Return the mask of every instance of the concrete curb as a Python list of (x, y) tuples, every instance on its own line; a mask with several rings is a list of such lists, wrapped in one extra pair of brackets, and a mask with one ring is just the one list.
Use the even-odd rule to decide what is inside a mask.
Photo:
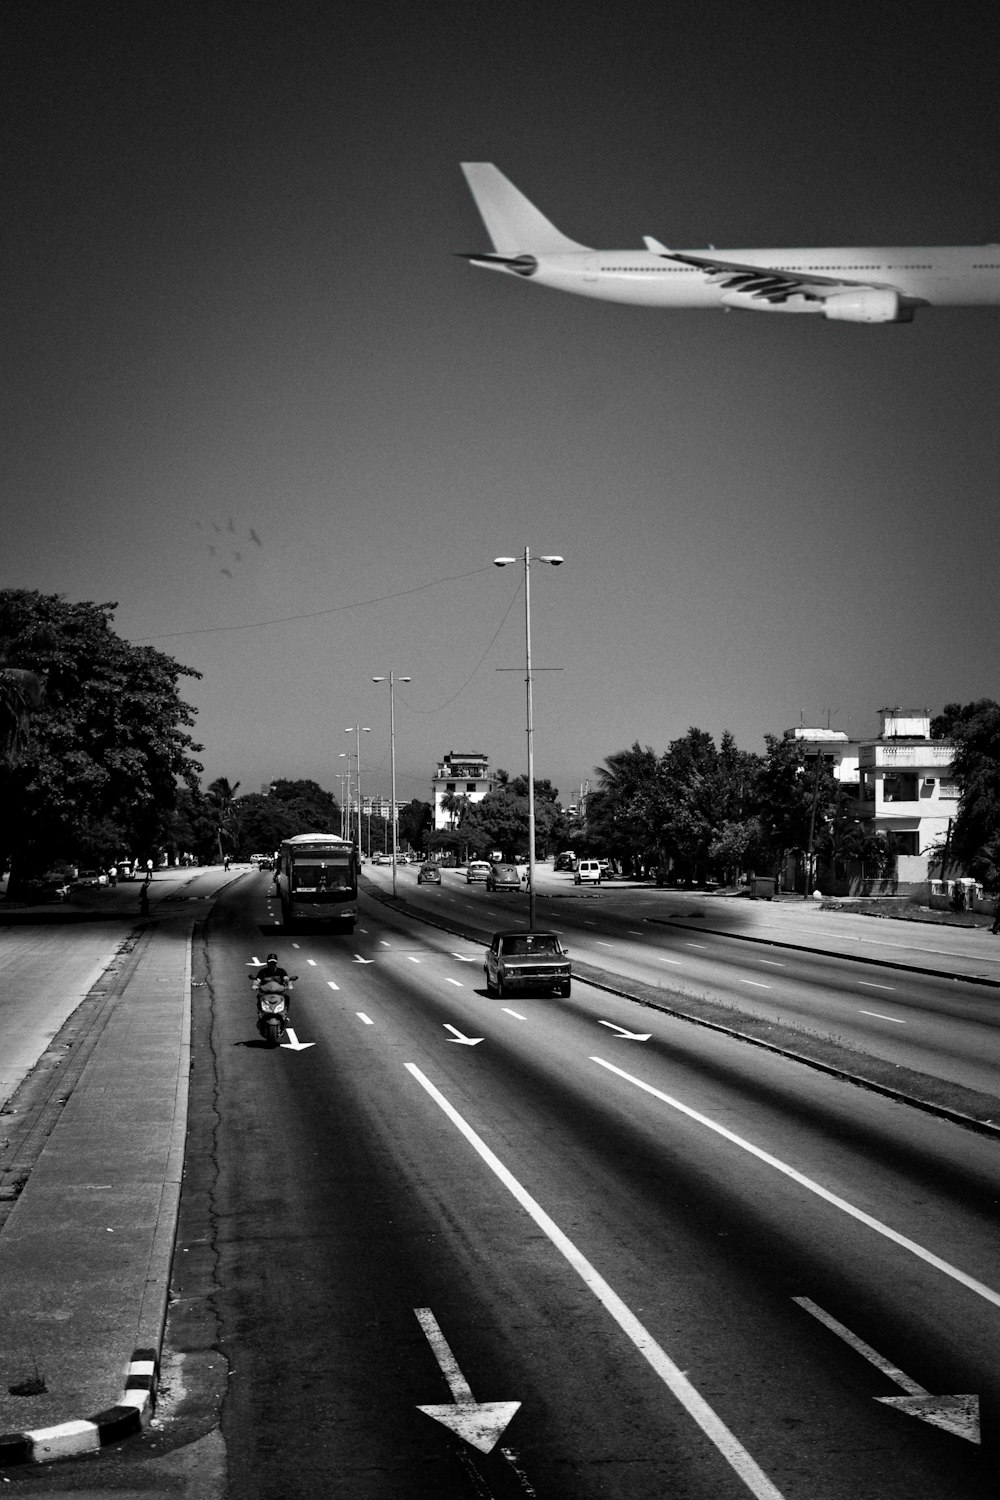
[(135, 1349), (129, 1365), (123, 1394), (118, 1404), (87, 1419), (69, 1421), (47, 1428), (0, 1436), (0, 1467), (45, 1462), (95, 1451), (104, 1446), (140, 1432), (147, 1426), (153, 1412), (159, 1375), (159, 1349)]

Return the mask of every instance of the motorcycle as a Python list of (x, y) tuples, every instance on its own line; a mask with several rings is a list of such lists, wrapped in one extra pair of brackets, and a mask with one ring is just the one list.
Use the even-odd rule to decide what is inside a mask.
[(257, 1029), (262, 1038), (271, 1046), (279, 1046), (288, 1026), (288, 997), (292, 983), (299, 977), (292, 974), (287, 980), (276, 978), (254, 979), (253, 984), (257, 998)]

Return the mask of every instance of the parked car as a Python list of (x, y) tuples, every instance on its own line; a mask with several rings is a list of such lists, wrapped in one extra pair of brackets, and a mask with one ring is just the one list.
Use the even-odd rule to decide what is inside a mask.
[(106, 873), (94, 870), (80, 872), (71, 882), (72, 887), (78, 889), (108, 885), (108, 877)]
[(393, 859), (391, 853), (384, 852), (374, 855), (373, 864), (378, 865), (392, 865)]
[(491, 865), (486, 880), (486, 889), (492, 891), (519, 891), (521, 887), (521, 879), (517, 868), (514, 864), (496, 862)]
[(441, 884), (441, 875), (440, 868), (435, 863), (425, 863), (419, 868), (417, 876), (417, 884), (432, 883)]
[(475, 881), (481, 881), (486, 882), (490, 873), (491, 867), (489, 863), (485, 861), (479, 861), (473, 860), (468, 863), (466, 875), (467, 883), (471, 883)]
[(581, 885), (588, 882), (600, 885), (602, 874), (600, 861), (596, 859), (580, 859), (577, 863), (574, 875), (574, 884)]
[(576, 857), (574, 851), (565, 851), (556, 855), (554, 862), (554, 871), (573, 871), (576, 861)]
[(568, 997), (571, 992), (571, 965), (567, 951), (562, 947), (558, 935), (553, 932), (499, 931), (494, 934), (484, 960), (484, 969), (487, 992), (502, 996), (515, 990), (542, 989)]

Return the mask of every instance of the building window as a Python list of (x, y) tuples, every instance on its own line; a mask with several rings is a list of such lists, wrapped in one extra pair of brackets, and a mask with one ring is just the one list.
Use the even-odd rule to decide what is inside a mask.
[(908, 773), (887, 774), (883, 781), (883, 802), (901, 802), (916, 801), (918, 798), (917, 775)]
[(456, 791), (456, 783), (453, 781), (446, 783), (446, 792), (453, 793)]
[(917, 831), (891, 831), (889, 835), (890, 848), (895, 855), (914, 856), (919, 854), (919, 836)]
[(470, 781), (466, 783), (466, 791), (470, 793), (474, 793), (477, 789), (477, 783), (474, 781)]

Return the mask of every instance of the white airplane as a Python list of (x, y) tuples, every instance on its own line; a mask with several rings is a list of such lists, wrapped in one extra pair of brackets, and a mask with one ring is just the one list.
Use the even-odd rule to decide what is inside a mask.
[(675, 251), (651, 237), (644, 237), (646, 250), (595, 250), (565, 237), (491, 162), (461, 163), (470, 189), (494, 246), (493, 252), (464, 254), (472, 264), (533, 280), (538, 284), (602, 300), (664, 308), (716, 308), (788, 313), (819, 313), (831, 320), (865, 323), (910, 322), (917, 306), (1000, 306), (1000, 246), (816, 248)]

